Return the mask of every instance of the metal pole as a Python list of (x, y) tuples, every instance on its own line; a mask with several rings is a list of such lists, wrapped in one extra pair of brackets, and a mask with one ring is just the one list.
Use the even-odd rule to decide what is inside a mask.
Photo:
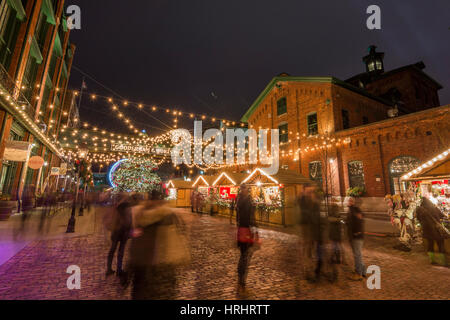
[(86, 181), (84, 181), (84, 190), (79, 211), (79, 216), (83, 216), (84, 208), (85, 195), (86, 191)]
[(75, 217), (76, 205), (78, 197), (79, 179), (80, 181), (78, 173), (77, 176), (77, 187), (75, 198), (72, 205), (72, 209), (71, 216), (69, 220), (67, 228), (66, 233), (74, 233), (75, 231)]

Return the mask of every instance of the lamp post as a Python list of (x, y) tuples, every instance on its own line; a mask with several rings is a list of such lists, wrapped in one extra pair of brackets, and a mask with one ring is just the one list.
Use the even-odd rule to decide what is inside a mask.
[[(69, 220), (67, 228), (66, 233), (74, 233), (75, 231), (75, 218), (76, 206), (78, 199), (79, 188), (80, 182), (80, 175), (79, 168), (78, 168), (76, 176), (77, 181), (76, 186), (76, 191), (72, 206), (72, 210), (70, 219)], [(88, 150), (84, 149), (80, 149), (79, 156), (82, 160), (83, 159), (87, 156)], [(82, 216), (82, 211), (80, 206), (80, 212), (79, 216)]]

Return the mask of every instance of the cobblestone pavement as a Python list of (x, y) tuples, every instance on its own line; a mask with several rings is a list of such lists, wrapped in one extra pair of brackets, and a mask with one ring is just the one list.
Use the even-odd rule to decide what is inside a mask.
[[(298, 240), (296, 235), (265, 229), (260, 231), (263, 242), (261, 249), (255, 252), (252, 259), (247, 284), (252, 294), (251, 299), (388, 299), (450, 299), (450, 268), (430, 266), (424, 252), (415, 251), (407, 253), (392, 249), (395, 239), (367, 237), (363, 254), (366, 265), (378, 265), (381, 269), (381, 290), (368, 290), (365, 281), (353, 282), (345, 278), (351, 271), (351, 252), (346, 247), (345, 260), (349, 263), (341, 267), (339, 279), (335, 284), (324, 279), (313, 285), (302, 278), (301, 274), (302, 264), (297, 250)], [(96, 223), (96, 232), (90, 235), (49, 240), (40, 240), (32, 242), (10, 260), (0, 267), (0, 299), (130, 299), (130, 288), (123, 290), (114, 276), (105, 277), (105, 261), (109, 243), (107, 234), (100, 223)], [(177, 299), (242, 299), (236, 293), (236, 267), (239, 256), (235, 243), (235, 226), (229, 224), (229, 220), (219, 217), (199, 216), (186, 211), (180, 215), (186, 223), (193, 257), (190, 265), (177, 269)], [(69, 275), (65, 271), (69, 265), (78, 265), (81, 269), (81, 290), (68, 290), (65, 284)], [(101, 210), (97, 210), (97, 222), (101, 220)]]

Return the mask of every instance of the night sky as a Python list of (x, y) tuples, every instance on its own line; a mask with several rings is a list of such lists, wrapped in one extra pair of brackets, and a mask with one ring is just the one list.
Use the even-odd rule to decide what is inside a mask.
[[(65, 5), (78, 4), (82, 12), (81, 30), (72, 30), (71, 40), (77, 47), (73, 64), (127, 100), (236, 120), (239, 120), (270, 80), (284, 71), (294, 76), (333, 76), (344, 80), (365, 70), (361, 57), (366, 54), (368, 46), (372, 44), (385, 53), (385, 71), (423, 60), (426, 66), (425, 72), (443, 85), (440, 96), (441, 105), (450, 103), (450, 0), (430, 1), (417, 0), (375, 1), (356, 0), (334, 1), (293, 1), (191, 0), (187, 1), (155, 0), (67, 0)], [(110, 113), (108, 105), (100, 101), (92, 102), (86, 96), (80, 109), (81, 119), (117, 132), (128, 133), (127, 128)], [(145, 128), (150, 135), (161, 133), (165, 126), (130, 105), (124, 113), (134, 119), (138, 127)], [(366, 7), (374, 3), (381, 7), (381, 30), (367, 30), (366, 25)], [(87, 77), (88, 92), (114, 97), (115, 96)], [(79, 90), (81, 83), (81, 73), (72, 68), (70, 88)], [(152, 113), (169, 126), (173, 121), (162, 113)], [(193, 123), (185, 122), (182, 127), (192, 127)]]

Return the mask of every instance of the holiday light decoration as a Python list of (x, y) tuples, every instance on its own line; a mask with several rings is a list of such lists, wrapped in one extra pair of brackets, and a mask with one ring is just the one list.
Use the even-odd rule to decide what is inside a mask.
[(219, 176), (213, 183), (212, 185), (215, 186), (220, 179), (224, 176), (234, 185), (236, 185), (236, 182), (231, 178), (230, 178), (228, 174), (225, 173), (227, 172), (222, 172)]
[(204, 177), (200, 175), (195, 181), (192, 186), (193, 187), (195, 187), (197, 183), (201, 180), (203, 180), (208, 187), (209, 185), (209, 184)]
[(269, 175), (263, 170), (259, 168), (257, 168), (241, 183), (245, 184), (248, 181), (258, 172), (262, 175), (266, 177), (270, 180), (276, 184), (280, 183), (275, 179)]
[(450, 148), (433, 158), (429, 161), (421, 165), (415, 169), (401, 177), (401, 180), (406, 180), (410, 178), (410, 177), (419, 173), (425, 169), (431, 166), (438, 161), (442, 160), (450, 154)]
[(161, 181), (158, 175), (154, 172), (157, 168), (152, 161), (147, 160), (129, 159), (122, 159), (113, 165), (109, 171), (108, 178), (110, 183), (116, 190), (130, 192), (130, 191), (137, 192), (149, 192), (155, 189), (160, 185)]

